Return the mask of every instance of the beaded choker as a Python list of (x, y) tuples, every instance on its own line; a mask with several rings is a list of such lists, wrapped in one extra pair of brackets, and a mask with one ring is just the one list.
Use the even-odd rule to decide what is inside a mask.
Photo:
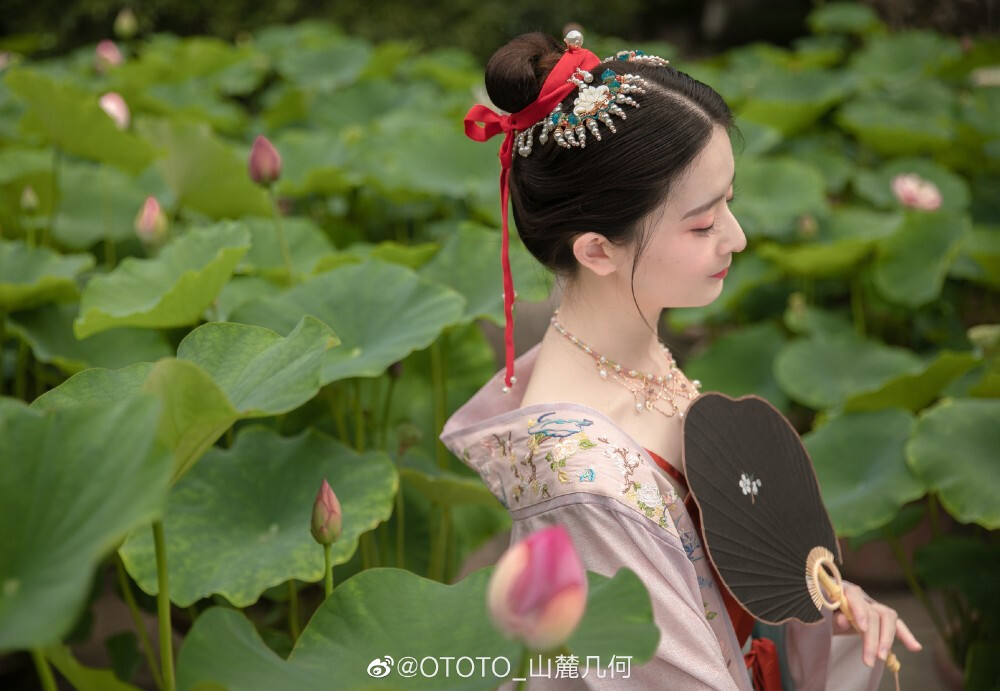
[[(684, 412), (680, 410), (674, 400), (676, 396), (682, 396), (690, 400), (698, 396), (701, 383), (698, 379), (690, 381), (677, 366), (668, 348), (661, 344), (661, 348), (667, 359), (669, 370), (666, 376), (624, 368), (619, 364), (594, 350), (581, 340), (567, 331), (557, 320), (558, 310), (556, 310), (550, 320), (554, 329), (595, 360), (599, 376), (603, 379), (610, 377), (625, 386), (633, 395), (636, 412), (656, 410), (667, 417), (684, 418)], [(672, 408), (669, 412), (657, 405), (660, 400), (666, 400)]]

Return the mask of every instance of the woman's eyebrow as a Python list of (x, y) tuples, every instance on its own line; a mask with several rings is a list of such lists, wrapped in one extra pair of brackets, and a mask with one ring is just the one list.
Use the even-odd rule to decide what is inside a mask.
[[(680, 218), (683, 220), (689, 217), (697, 215), (706, 211), (716, 204), (721, 199), (725, 196), (725, 190), (722, 195), (710, 201), (703, 205), (689, 211)], [(734, 184), (736, 175), (734, 170), (733, 178), (727, 188)]]

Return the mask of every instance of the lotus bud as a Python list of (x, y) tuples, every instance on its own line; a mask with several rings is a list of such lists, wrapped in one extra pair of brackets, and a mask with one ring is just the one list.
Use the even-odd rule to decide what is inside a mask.
[(258, 135), (253, 144), (248, 165), (249, 173), (253, 182), (266, 187), (279, 178), (281, 170), (281, 159), (278, 152), (266, 137)]
[(338, 540), (342, 532), (342, 514), (340, 504), (328, 482), (324, 479), (315, 501), (312, 515), (311, 532), (315, 540), (322, 545), (329, 545)]
[(117, 37), (124, 40), (130, 39), (137, 33), (138, 27), (137, 19), (131, 8), (127, 7), (121, 10), (116, 17), (113, 27), (114, 32)]
[(818, 232), (818, 224), (816, 218), (810, 214), (802, 214), (797, 221), (797, 228), (798, 234), (802, 239), (809, 240), (814, 239)]
[(938, 188), (933, 182), (926, 180), (915, 174), (902, 174), (894, 177), (891, 183), (893, 192), (900, 203), (907, 207), (929, 211), (939, 208), (943, 199)]
[(110, 40), (102, 40), (97, 45), (95, 52), (95, 68), (97, 72), (103, 74), (109, 71), (109, 70), (122, 64), (123, 58), (116, 44)]
[(507, 550), (498, 561), (487, 587), (487, 603), (490, 614), (497, 628), (508, 637), (517, 639), (534, 651), (549, 651), (563, 644), (577, 627), (585, 611), (588, 590), (586, 574), (570, 537), (563, 526), (555, 525), (533, 533)]
[(22, 211), (27, 214), (31, 214), (37, 210), (39, 206), (39, 197), (31, 185), (25, 185), (22, 191), (20, 202), (20, 206)]
[(101, 96), (99, 103), (104, 112), (109, 115), (119, 129), (123, 130), (127, 129), (130, 123), (130, 112), (128, 107), (122, 96), (115, 92), (108, 92)]
[(150, 245), (159, 245), (166, 234), (169, 220), (155, 197), (148, 196), (135, 220), (135, 230), (137, 234), (144, 243)]

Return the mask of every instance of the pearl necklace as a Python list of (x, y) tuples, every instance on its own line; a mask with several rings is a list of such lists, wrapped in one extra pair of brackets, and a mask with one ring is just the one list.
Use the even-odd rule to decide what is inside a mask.
[[(690, 400), (698, 396), (701, 383), (698, 379), (690, 381), (677, 366), (673, 357), (666, 345), (661, 344), (661, 348), (667, 359), (669, 370), (667, 375), (661, 375), (624, 368), (619, 364), (594, 350), (588, 345), (565, 329), (557, 320), (558, 310), (556, 310), (550, 320), (551, 325), (562, 335), (579, 348), (594, 359), (601, 379), (606, 379), (610, 376), (625, 386), (633, 395), (636, 412), (656, 410), (667, 417), (684, 418), (684, 411), (680, 410), (673, 399), (679, 394)], [(656, 405), (659, 400), (666, 400), (671, 406), (669, 413)]]

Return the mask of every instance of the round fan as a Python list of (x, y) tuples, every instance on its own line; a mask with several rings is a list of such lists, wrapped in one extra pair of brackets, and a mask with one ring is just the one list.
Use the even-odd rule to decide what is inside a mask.
[[(700, 512), (706, 553), (732, 596), (757, 620), (776, 625), (793, 618), (809, 624), (823, 619), (822, 608), (842, 609), (852, 626), (858, 629), (843, 592), (837, 563), (841, 560), (839, 546), (821, 497), (812, 463), (797, 432), (786, 418), (765, 399), (753, 395), (735, 399), (719, 393), (704, 393), (693, 400), (684, 416), (682, 461), (688, 486)], [(898, 662), (891, 653), (885, 666), (897, 673)]]

